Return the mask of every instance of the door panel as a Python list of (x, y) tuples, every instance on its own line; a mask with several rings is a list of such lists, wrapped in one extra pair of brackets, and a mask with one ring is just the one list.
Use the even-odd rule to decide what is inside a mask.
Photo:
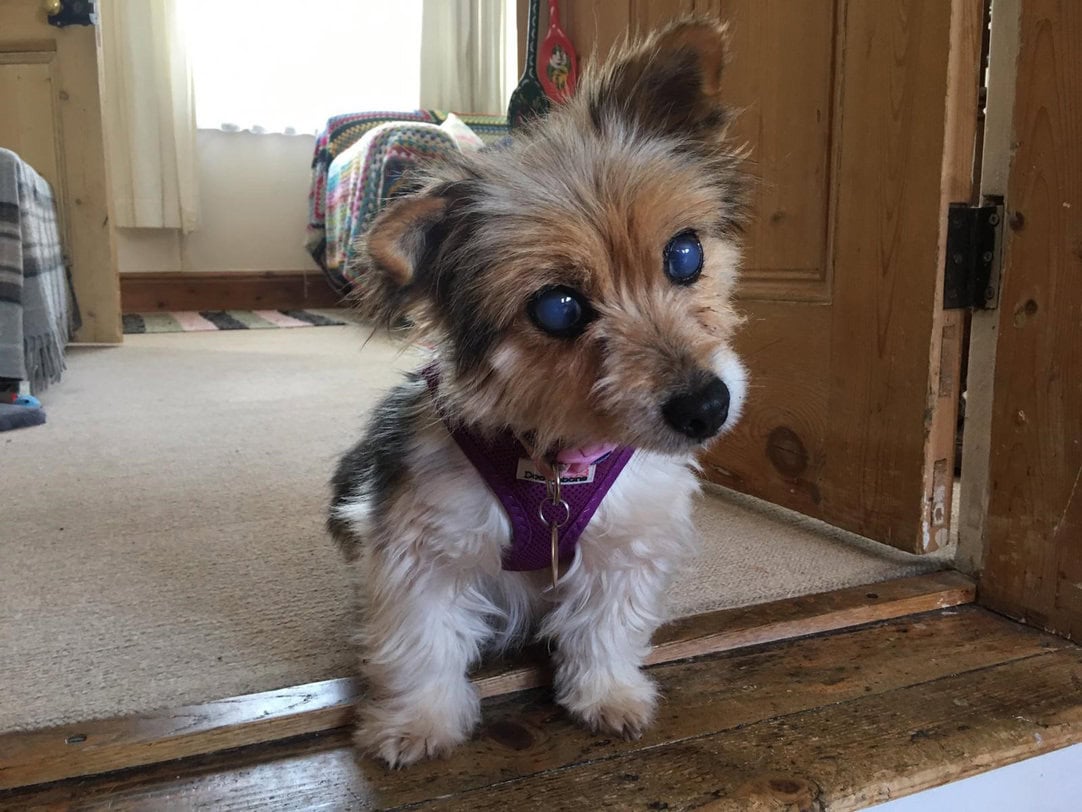
[(727, 65), (722, 86), (726, 102), (739, 112), (732, 129), (733, 142), (752, 148), (748, 168), (755, 179), (750, 204), (755, 215), (748, 227), (742, 286), (742, 296), (828, 301), (828, 210), (835, 37), (837, 5), (833, 0), (794, 3), (789, 0), (733, 0), (665, 3), (654, 0), (632, 0), (631, 11), (634, 30), (646, 32), (683, 13), (706, 13), (721, 17), (729, 24), (731, 62)]
[(32, 0), (0, 0), (0, 145), (16, 151), (52, 184), (58, 205), (64, 243), (83, 324), (75, 339), (79, 341), (118, 343), (121, 339), (119, 287), (106, 194), (107, 187), (98, 83), (95, 29), (80, 27), (58, 29), (48, 24), (40, 3)]
[[(1014, 85), (1013, 150), (1005, 201), (1007, 219), (992, 402), (985, 565), (980, 584), (981, 601), (1004, 613), (1077, 640), (1082, 634), (1082, 190), (1082, 3), (1026, 0), (1020, 4), (1017, 73)], [(996, 5), (1006, 13), (1019, 10), (1013, 3)], [(989, 361), (974, 357), (971, 364)]]
[(725, 84), (728, 103), (740, 109), (733, 136), (751, 146), (755, 194), (740, 296), (748, 321), (739, 343), (751, 370), (752, 390), (744, 421), (706, 455), (704, 469), (708, 478), (912, 552), (929, 552), (946, 542), (950, 510), (961, 327), (958, 315), (941, 311), (943, 235), (947, 203), (970, 199), (983, 10), (981, 0), (907, 0), (888, 4), (859, 0), (672, 0), (566, 1), (563, 19), (581, 54), (606, 51), (626, 30), (645, 30), (688, 12), (716, 13), (730, 22), (732, 40)]
[(3, 101), (3, 114), (0, 118), (0, 144), (16, 152), (36, 169), (57, 191), (57, 197), (62, 196), (55, 138), (56, 118), (53, 103), (52, 63), (55, 51), (19, 53), (0, 53), (0, 97)]

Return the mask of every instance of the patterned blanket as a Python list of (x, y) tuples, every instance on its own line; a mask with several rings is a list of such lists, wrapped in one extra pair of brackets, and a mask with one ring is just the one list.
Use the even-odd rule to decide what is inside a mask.
[(351, 286), (356, 281), (350, 271), (351, 248), (357, 236), (365, 232), (384, 202), (396, 196), (405, 185), (403, 176), (407, 169), (419, 161), (453, 154), (459, 149), (450, 135), (434, 124), (420, 123), (405, 124), (392, 122), (376, 126), (334, 160), (328, 172), (326, 196), (326, 244), (324, 256), (327, 271), (338, 271)]
[[(342, 294), (356, 283), (348, 271), (351, 248), (385, 202), (404, 188), (403, 175), (411, 166), (457, 149), (453, 138), (438, 126), (445, 122), (448, 114), (437, 111), (417, 110), (409, 112), (377, 112), (339, 116), (331, 119), (317, 140), (312, 168), (306, 247), (325, 272), (332, 286)], [(462, 120), (486, 143), (495, 143), (508, 134), (506, 118), (493, 116), (460, 116)]]
[(29, 381), (33, 392), (59, 380), (64, 369), (64, 348), (77, 324), (61, 247), (54, 200), (50, 186), (37, 172), (9, 150), (0, 149), (0, 378)]

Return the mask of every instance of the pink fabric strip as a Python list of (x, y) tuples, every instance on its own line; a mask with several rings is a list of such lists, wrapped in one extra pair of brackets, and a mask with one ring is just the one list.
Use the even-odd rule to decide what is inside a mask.
[(253, 313), (279, 327), (304, 327), (311, 326), (310, 322), (303, 321), (286, 315), (275, 310), (254, 310)]
[(183, 331), (213, 331), (219, 329), (214, 323), (206, 319), (195, 311), (175, 311), (171, 313)]

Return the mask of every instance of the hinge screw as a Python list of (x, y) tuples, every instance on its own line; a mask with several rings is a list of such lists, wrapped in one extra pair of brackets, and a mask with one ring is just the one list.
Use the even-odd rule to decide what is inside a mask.
[(983, 261), (987, 263), (991, 262), (993, 258), (993, 255), (991, 251), (985, 251), (982, 255)]
[(999, 224), (1000, 220), (999, 215), (995, 213), (991, 213), (993, 214), (989, 215), (988, 221), (990, 225), (995, 226)]
[(995, 289), (991, 286), (987, 286), (984, 292), (984, 297), (986, 301), (990, 301), (994, 299), (995, 295)]

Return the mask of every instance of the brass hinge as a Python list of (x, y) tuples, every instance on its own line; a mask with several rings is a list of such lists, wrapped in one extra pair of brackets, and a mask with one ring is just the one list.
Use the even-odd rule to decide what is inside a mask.
[(1003, 214), (1002, 201), (991, 201), (977, 207), (961, 203), (950, 203), (948, 215), (943, 297), (943, 309), (994, 309), (998, 303), (1000, 279), (1000, 256)]

